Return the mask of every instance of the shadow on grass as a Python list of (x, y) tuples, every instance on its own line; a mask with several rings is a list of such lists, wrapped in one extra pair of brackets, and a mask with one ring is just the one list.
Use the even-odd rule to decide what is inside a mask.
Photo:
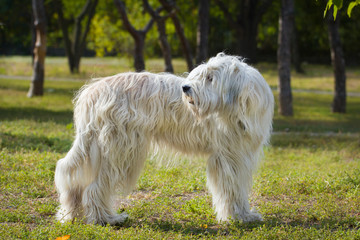
[(26, 107), (22, 108), (20, 107), (16, 107), (6, 108), (0, 107), (0, 121), (9, 120), (7, 121), (20, 120), (20, 119), (27, 120), (33, 120), (41, 122), (54, 121), (52, 122), (63, 124), (68, 124), (72, 122), (73, 111), (55, 111), (38, 108), (30, 107)]
[[(49, 82), (45, 83), (44, 92), (45, 95), (51, 94), (68, 96), (72, 98), (79, 89), (83, 83), (83, 82), (78, 81), (80, 82), (68, 82), (72, 85), (68, 86), (64, 85), (64, 82)], [(6, 79), (0, 78), (0, 89), (6, 90), (19, 91), (24, 92), (25, 96), (29, 90), (30, 82), (30, 81), (19, 80), (13, 79)], [(59, 85), (59, 83), (60, 83), (64, 86)]]
[(60, 153), (64, 153), (68, 152), (71, 147), (72, 140), (68, 139), (62, 139), (54, 137), (49, 138), (44, 136), (25, 135), (19, 134), (21, 135), (15, 135), (7, 133), (0, 133), (0, 148), (6, 148), (10, 150), (19, 150), (21, 149), (34, 150), (36, 149), (41, 152), (46, 151), (52, 151)]

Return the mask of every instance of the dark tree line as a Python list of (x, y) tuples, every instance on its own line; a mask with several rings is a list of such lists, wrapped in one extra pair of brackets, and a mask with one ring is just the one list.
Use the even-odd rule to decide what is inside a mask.
[[(227, 23), (233, 31), (237, 43), (234, 52), (239, 55), (244, 56), (251, 62), (255, 62), (257, 58), (257, 41), (259, 26), (266, 12), (275, 5), (276, 0), (243, 0), (237, 1), (223, 0), (198, 0), (196, 39), (195, 49), (196, 54), (195, 61), (197, 65), (208, 58), (209, 52), (209, 42), (211, 9), (217, 8), (223, 15)], [(165, 71), (173, 72), (171, 45), (169, 41), (166, 27), (170, 20), (176, 32), (189, 72), (194, 66), (193, 52), (190, 41), (185, 35), (184, 24), (179, 16), (183, 14), (180, 7), (175, 0), (162, 0), (154, 1), (142, 0), (143, 9), (150, 17), (148, 22), (143, 29), (136, 29), (128, 15), (128, 11), (125, 1), (113, 0), (114, 6), (117, 10), (123, 26), (132, 37), (134, 41), (134, 64), (136, 72), (145, 70), (144, 56), (146, 35), (155, 23), (157, 29), (159, 44), (165, 63)], [(294, 0), (280, 0), (278, 43), (277, 54), (279, 77), (279, 113), (290, 117), (293, 113), (292, 105), (291, 80), (290, 68), (293, 61), (297, 71), (302, 71), (298, 45), (298, 32), (296, 26)], [(63, 10), (63, 0), (52, 0), (56, 10), (71, 73), (79, 72), (80, 60), (86, 47), (88, 33), (98, 4), (98, 0), (87, 0), (82, 9), (75, 17), (65, 17)], [(335, 83), (334, 100), (332, 106), (332, 112), (346, 112), (346, 90), (345, 85), (346, 81), (344, 55), (340, 41), (339, 26), (339, 21), (327, 16), (328, 35), (331, 51), (331, 60), (334, 69)], [(34, 24), (36, 32), (36, 43), (34, 49), (34, 74), (32, 84), (28, 96), (42, 95), (43, 72), (46, 49), (46, 36), (45, 31), (46, 27), (44, 2), (40, 0), (33, 0)], [(72, 28), (72, 35), (68, 34)]]
[(244, 57), (248, 59), (252, 62), (256, 62), (256, 47), (257, 41), (256, 41), (258, 30), (258, 26), (261, 21), (263, 16), (271, 5), (274, 0), (247, 0), (237, 1), (237, 4), (234, 6), (236, 10), (235, 14), (230, 13), (229, 4), (226, 4), (226, 2), (221, 0), (216, 0), (216, 3), (223, 13), (230, 27), (235, 30), (236, 38), (238, 41), (236, 52), (239, 52)]

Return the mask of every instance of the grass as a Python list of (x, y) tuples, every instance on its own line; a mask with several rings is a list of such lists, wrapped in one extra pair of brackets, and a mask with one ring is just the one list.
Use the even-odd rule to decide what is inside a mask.
[[(331, 95), (320, 95), (313, 92), (294, 92), (295, 117), (285, 118), (275, 114), (274, 123), (275, 133), (271, 140), (271, 145), (265, 148), (265, 156), (254, 178), (254, 185), (251, 197), (251, 204), (263, 214), (264, 222), (244, 223), (238, 222), (218, 223), (212, 210), (211, 199), (206, 188), (205, 159), (197, 158), (191, 160), (183, 156), (178, 158), (178, 164), (169, 168), (158, 166), (156, 162), (148, 160), (135, 190), (129, 197), (118, 197), (116, 203), (118, 212), (125, 211), (130, 214), (130, 220), (120, 227), (85, 225), (78, 222), (63, 224), (57, 223), (54, 218), (58, 203), (53, 181), (56, 161), (64, 156), (71, 146), (73, 138), (71, 97), (84, 82), (80, 74), (75, 81), (45, 80), (45, 97), (27, 99), (26, 94), (29, 85), (29, 81), (10, 79), (3, 76), (0, 80), (0, 239), (54, 239), (61, 236), (70, 235), (72, 239), (190, 239), (194, 238), (217, 239), (360, 239), (360, 97), (348, 97), (348, 114), (334, 114), (330, 112)], [(316, 79), (318, 74), (329, 77), (320, 78), (327, 84), (321, 84), (315, 89), (326, 91), (331, 84), (331, 68), (320, 66), (307, 66), (307, 74), (300, 76), (305, 83), (305, 89), (311, 89), (311, 79)], [(261, 64), (258, 66), (272, 85), (276, 85), (276, 73), (273, 65)], [(30, 75), (21, 73), (24, 58), (19, 58), (11, 64), (15, 70), (14, 75)], [(60, 74), (52, 76), (68, 78), (62, 58), (49, 60), (59, 62)], [(105, 59), (104, 73), (112, 72), (112, 64), (126, 60)], [(360, 85), (360, 73), (354, 69), (350, 73), (356, 86)], [(0, 64), (1, 71), (4, 62), (12, 62), (14, 58), (2, 58)], [(97, 63), (100, 59), (85, 59)], [(91, 75), (88, 69), (85, 75)]]
[[(63, 57), (46, 57), (46, 66), (45, 77), (47, 78), (87, 80), (92, 77), (102, 77), (116, 74), (120, 72), (133, 71), (132, 63), (132, 59), (108, 57), (102, 58), (89, 58), (83, 57), (81, 60), (80, 73), (76, 74), (70, 74), (68, 70), (67, 59)], [(292, 88), (295, 90), (310, 90), (333, 91), (334, 87), (333, 80), (333, 74), (330, 66), (320, 65), (312, 65), (304, 63), (303, 68), (306, 74), (292, 73)], [(30, 77), (32, 74), (31, 58), (27, 56), (25, 57), (21, 56), (5, 57), (0, 57), (0, 74), (11, 76), (25, 76)], [(269, 63), (260, 63), (255, 66), (263, 73), (265, 78), (274, 89), (277, 85), (277, 69), (275, 64)], [(347, 87), (350, 92), (360, 92), (360, 79), (359, 81), (360, 71), (358, 68), (347, 68)], [(162, 59), (148, 59), (146, 62), (146, 69), (155, 72), (163, 72), (164, 64)], [(187, 71), (186, 63), (180, 59), (173, 59), (173, 63), (176, 75)]]
[[(46, 66), (45, 77), (50, 78), (54, 78), (66, 79), (66, 78), (87, 80), (92, 77), (102, 77), (116, 74), (122, 72), (133, 71), (132, 64), (133, 66), (132, 59), (110, 57), (100, 58), (89, 58), (83, 57), (81, 60), (80, 73), (76, 74), (70, 74), (68, 69), (67, 59), (63, 57), (47, 57), (45, 61)], [(0, 57), (0, 74), (11, 76), (31, 76), (32, 72), (31, 57), (12, 56), (14, 57)], [(150, 59), (146, 61), (146, 67), (154, 72), (159, 72), (163, 71), (163, 60), (159, 59)], [(180, 59), (173, 59), (173, 65), (176, 73), (182, 73), (186, 71), (186, 63)]]

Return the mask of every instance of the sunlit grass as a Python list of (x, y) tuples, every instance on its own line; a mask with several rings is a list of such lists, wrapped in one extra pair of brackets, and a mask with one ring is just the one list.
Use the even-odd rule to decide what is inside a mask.
[[(66, 78), (88, 80), (86, 79), (108, 76), (123, 72), (134, 71), (132, 59), (111, 57), (99, 58), (89, 58), (83, 57), (81, 60), (80, 72), (76, 74), (70, 74), (67, 59), (63, 57), (47, 57), (45, 61), (45, 78), (49, 78), (66, 79)], [(30, 77), (32, 73), (31, 57), (23, 57), (17, 56), (15, 57), (0, 57), (0, 74), (12, 76), (25, 76)], [(164, 72), (164, 63), (162, 59), (146, 59), (146, 70), (152, 72)], [(176, 74), (181, 74), (187, 71), (186, 63), (180, 59), (173, 59), (172, 63)]]
[[(112, 57), (96, 58), (83, 57), (81, 60), (80, 73), (76, 74), (70, 74), (66, 57), (46, 57), (45, 78), (68, 79), (66, 78), (87, 80), (92, 78), (108, 76), (123, 72), (134, 71), (133, 64), (133, 59), (127, 58)], [(304, 73), (302, 74), (292, 71), (292, 88), (302, 90), (333, 91), (334, 87), (333, 73), (332, 66), (308, 64), (303, 64)], [(15, 76), (25, 76), (30, 77), (32, 74), (31, 57), (14, 56), (12, 57), (0, 57), (0, 74)], [(255, 65), (261, 72), (272, 87), (276, 88), (278, 81), (278, 76), (276, 64), (272, 63), (259, 63)], [(347, 89), (351, 92), (360, 92), (360, 71), (358, 68), (350, 67), (346, 70), (347, 76)], [(164, 61), (161, 59), (146, 59), (146, 70), (152, 72), (162, 72), (164, 69)], [(188, 71), (185, 61), (181, 59), (173, 59), (173, 64), (176, 74), (182, 74)]]

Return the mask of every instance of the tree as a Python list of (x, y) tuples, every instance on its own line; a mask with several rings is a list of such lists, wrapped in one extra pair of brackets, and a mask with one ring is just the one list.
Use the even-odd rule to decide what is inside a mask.
[(123, 1), (119, 0), (114, 0), (114, 2), (120, 14), (124, 26), (133, 38), (135, 42), (134, 61), (134, 66), (136, 71), (139, 72), (143, 71), (145, 69), (144, 52), (145, 41), (146, 35), (151, 28), (154, 22), (154, 19), (151, 19), (145, 27), (144, 29), (140, 30), (135, 29), (133, 25), (130, 22), (127, 15), (126, 10), (125, 4)]
[(293, 17), (293, 22), (292, 24), (293, 28), (291, 42), (291, 54), (292, 62), (294, 66), (297, 73), (303, 73), (305, 72), (301, 65), (300, 53), (299, 48), (298, 38), (298, 34), (296, 26), (295, 17)]
[(292, 116), (293, 114), (292, 98), (291, 85), (291, 39), (293, 28), (294, 8), (294, 4), (293, 0), (281, 0), (281, 10), (279, 20), (278, 50), (277, 56), (278, 58), (278, 65), (279, 81), (278, 85), (279, 93), (279, 113), (284, 116)]
[(334, 8), (332, 7), (329, 12), (327, 19), (328, 29), (328, 33), (330, 45), (331, 56), (331, 60), (334, 72), (335, 80), (335, 86), (334, 97), (332, 105), (332, 112), (345, 113), (346, 111), (346, 83), (345, 62), (343, 52), (340, 39), (339, 30), (339, 19), (334, 20), (332, 16), (334, 16), (333, 14)]
[(184, 30), (180, 21), (176, 13), (178, 11), (174, 0), (159, 0), (162, 5), (166, 11), (170, 13), (170, 16), (172, 20), (175, 27), (176, 32), (179, 37), (180, 41), (185, 57), (186, 63), (187, 63), (188, 71), (191, 71), (193, 68), (193, 59), (190, 47), (190, 45), (186, 37), (185, 38)]
[(201, 0), (199, 1), (198, 14), (198, 19), (197, 38), (196, 59), (196, 64), (199, 64), (204, 61), (208, 58), (208, 40), (209, 30), (210, 0)]
[(258, 30), (258, 26), (262, 18), (262, 17), (270, 6), (273, 0), (244, 0), (233, 2), (234, 5), (232, 10), (230, 4), (226, 4), (224, 0), (216, 0), (217, 5), (223, 13), (230, 27), (235, 30), (235, 33), (238, 40), (237, 49), (237, 54), (247, 58), (252, 62), (256, 62), (256, 47), (257, 41), (256, 41)]
[(44, 0), (32, 0), (32, 4), (34, 17), (34, 23), (36, 34), (36, 40), (34, 48), (33, 74), (31, 83), (30, 88), (27, 95), (28, 97), (39, 96), (43, 96), (44, 76), (45, 61), (46, 51), (46, 18), (44, 4)]
[(172, 63), (171, 50), (171, 48), (167, 39), (166, 28), (166, 19), (170, 16), (168, 15), (164, 16), (160, 16), (159, 11), (160, 13), (160, 8), (156, 11), (152, 9), (148, 1), (149, 0), (143, 0), (144, 7), (154, 20), (156, 22), (159, 36), (160, 47), (161, 47), (165, 63), (165, 72), (168, 72), (173, 73), (174, 71)]
[[(66, 19), (63, 12), (63, 5), (62, 0), (55, 0), (56, 8), (58, 16), (58, 20), (62, 31), (65, 48), (66, 54), (68, 58), (68, 62), (71, 73), (78, 73), (80, 68), (80, 60), (82, 56), (86, 46), (86, 38), (90, 27), (91, 21), (95, 13), (95, 9), (99, 0), (87, 0), (81, 11), (79, 15), (74, 18), (70, 19)], [(69, 35), (69, 23), (74, 22), (73, 35), (73, 39)], [(83, 31), (83, 21), (86, 17), (85, 27)]]

